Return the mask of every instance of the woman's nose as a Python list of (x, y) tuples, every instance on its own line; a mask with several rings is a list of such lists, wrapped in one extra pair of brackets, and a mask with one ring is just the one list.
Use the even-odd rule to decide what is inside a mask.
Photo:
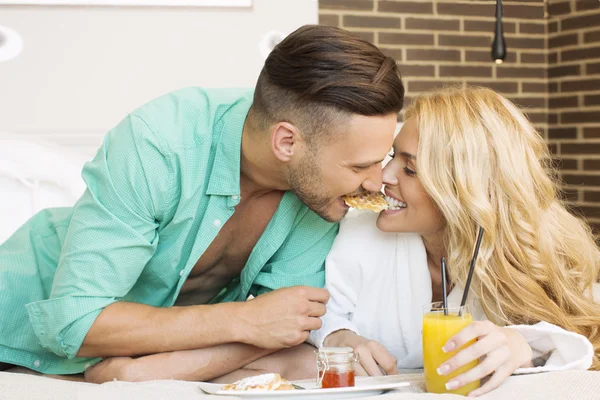
[(382, 173), (382, 180), (383, 184), (388, 185), (397, 185), (398, 181), (396, 173), (396, 169), (393, 164), (395, 163), (391, 162), (390, 162), (383, 168)]

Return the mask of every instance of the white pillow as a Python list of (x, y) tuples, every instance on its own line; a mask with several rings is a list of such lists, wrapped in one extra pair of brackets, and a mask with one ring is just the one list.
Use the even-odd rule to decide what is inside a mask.
[(85, 161), (82, 157), (71, 150), (55, 145), (24, 137), (14, 134), (0, 133), (0, 243), (4, 242), (19, 227), (37, 212), (45, 208), (52, 207), (72, 206), (83, 192), (86, 187), (79, 174)]

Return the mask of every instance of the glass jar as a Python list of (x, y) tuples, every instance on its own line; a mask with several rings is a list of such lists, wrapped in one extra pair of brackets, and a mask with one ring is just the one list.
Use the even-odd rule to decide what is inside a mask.
[(316, 350), (317, 358), (317, 369), (318, 373), (317, 382), (317, 386), (324, 388), (332, 388), (351, 387), (355, 386), (355, 380), (354, 363), (359, 361), (358, 354), (354, 353), (353, 349), (349, 347), (325, 347)]

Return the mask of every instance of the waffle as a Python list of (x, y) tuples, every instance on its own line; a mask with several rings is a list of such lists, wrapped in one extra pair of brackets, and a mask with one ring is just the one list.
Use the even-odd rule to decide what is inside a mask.
[(283, 378), (277, 373), (271, 373), (248, 377), (222, 387), (221, 390), (226, 391), (263, 391), (286, 390), (294, 390), (293, 386), (290, 382)]
[(343, 196), (342, 198), (348, 206), (358, 209), (365, 209), (370, 210), (376, 212), (380, 212), (384, 210), (388, 209), (389, 206), (384, 197), (383, 193), (379, 192), (363, 192), (358, 195), (354, 196)]

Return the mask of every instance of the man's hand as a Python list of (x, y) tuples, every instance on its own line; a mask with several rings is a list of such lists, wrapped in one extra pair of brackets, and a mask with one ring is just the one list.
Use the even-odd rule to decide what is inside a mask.
[(324, 342), (324, 346), (343, 347), (352, 347), (359, 356), (359, 364), (355, 364), (355, 371), (356, 375), (369, 376), (380, 376), (384, 374), (393, 375), (398, 374), (396, 358), (381, 344), (376, 341), (370, 340), (360, 336), (349, 330), (341, 330), (328, 335)]
[(307, 339), (310, 331), (319, 329), (322, 324), (320, 317), (326, 313), (326, 305), (330, 296), (327, 290), (313, 287), (297, 286), (293, 287), (275, 290), (244, 303), (239, 316), (243, 324), (240, 328), (244, 330), (240, 341), (267, 349), (285, 348), (301, 344)]

